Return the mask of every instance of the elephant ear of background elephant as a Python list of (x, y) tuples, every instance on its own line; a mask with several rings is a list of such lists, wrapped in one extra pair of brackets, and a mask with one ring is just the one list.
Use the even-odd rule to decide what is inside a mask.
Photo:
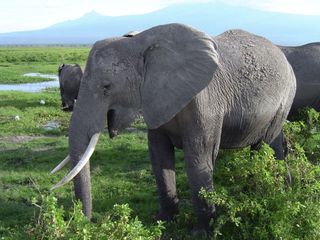
[(155, 129), (169, 121), (183, 108), (203, 89), (207, 86), (212, 79), (214, 73), (218, 66), (218, 55), (215, 49), (215, 45), (211, 38), (205, 34), (196, 30), (185, 27), (180, 28), (174, 27), (174, 30), (170, 31), (147, 48), (144, 53), (144, 80), (141, 87), (142, 105), (142, 114), (147, 124), (150, 129)]
[(60, 76), (62, 70), (65, 65), (63, 62), (59, 67), (58, 70), (58, 76)]

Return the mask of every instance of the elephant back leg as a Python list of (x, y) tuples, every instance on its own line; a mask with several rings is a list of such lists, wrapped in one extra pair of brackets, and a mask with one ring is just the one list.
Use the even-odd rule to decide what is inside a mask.
[(286, 156), (288, 151), (287, 146), (287, 142), (285, 137), (283, 133), (283, 130), (281, 130), (280, 134), (270, 143), (270, 147), (274, 150), (275, 154), (275, 158), (279, 160), (284, 160)]
[(271, 142), (270, 146), (275, 152), (275, 158), (279, 160), (284, 160), (285, 162), (287, 172), (286, 177), (286, 181), (288, 185), (291, 185), (292, 181), (292, 179), (290, 170), (287, 160), (286, 162), (286, 157), (288, 153), (287, 141), (284, 135), (283, 130), (281, 130), (280, 134)]
[[(275, 154), (275, 158), (279, 160), (284, 160), (286, 156), (288, 151), (287, 148), (287, 142), (282, 130), (281, 131), (275, 139), (269, 144), (272, 149), (274, 150)], [(257, 151), (261, 148), (263, 141), (261, 140), (256, 143), (251, 145), (250, 148), (251, 150), (255, 150)]]

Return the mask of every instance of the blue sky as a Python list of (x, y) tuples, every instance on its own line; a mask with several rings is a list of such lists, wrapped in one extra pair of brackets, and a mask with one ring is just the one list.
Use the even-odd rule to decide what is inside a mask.
[(307, 15), (320, 15), (320, 0), (4, 0), (1, 1), (0, 18), (0, 33), (7, 32), (21, 31), (39, 29), (47, 27), (55, 23), (78, 18), (86, 13), (94, 10), (102, 15), (113, 16), (140, 14), (151, 12), (168, 6), (173, 4), (186, 3), (195, 3), (219, 1), (232, 5), (246, 6), (252, 8), (263, 10), (280, 12), (297, 13)]

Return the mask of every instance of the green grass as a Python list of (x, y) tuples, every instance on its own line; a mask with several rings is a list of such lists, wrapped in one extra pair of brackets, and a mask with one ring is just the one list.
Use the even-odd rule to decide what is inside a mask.
[[(38, 187), (41, 192), (47, 192), (53, 184), (59, 181), (66, 174), (67, 168), (54, 176), (47, 175), (51, 169), (59, 163), (68, 153), (67, 144), (67, 131), (70, 114), (59, 110), (60, 100), (59, 92), (40, 93), (0, 92), (0, 115), (1, 119), (0, 130), (1, 141), (0, 146), (0, 189), (3, 193), (0, 197), (0, 234), (7, 236), (11, 229), (20, 229), (23, 235), (22, 227), (26, 225), (35, 214), (36, 208), (31, 205), (31, 199), (39, 196)], [(134, 216), (138, 216), (147, 225), (153, 224), (152, 220), (158, 206), (155, 181), (151, 173), (151, 166), (148, 159), (147, 146), (147, 140), (144, 123), (140, 119), (133, 126), (143, 131), (132, 133), (124, 132), (119, 136), (111, 141), (105, 132), (101, 137), (91, 161), (94, 214), (94, 219), (102, 216), (116, 204), (129, 203)], [(189, 214), (191, 210), (189, 201), (183, 201), (189, 198), (189, 194), (181, 151), (177, 152), (177, 169), (179, 176), (177, 183), (180, 195), (183, 199), (182, 206), (189, 207)], [(71, 208), (73, 197), (73, 187), (71, 183), (55, 192), (55, 195), (66, 208)], [(45, 130), (43, 126), (48, 122), (54, 120), (60, 124), (59, 129), (52, 131)], [(31, 137), (28, 141), (13, 140), (12, 136)], [(46, 105), (40, 105), (39, 103), (40, 99), (45, 99)], [(21, 116), (19, 121), (13, 120), (16, 115)]]
[[(27, 94), (20, 92), (12, 92), (0, 92), (0, 121), (1, 127), (0, 136), (15, 135), (28, 135), (51, 134), (58, 134), (65, 133), (69, 123), (70, 114), (59, 110), (61, 103), (60, 96), (58, 91), (52, 91), (45, 93), (33, 93)], [(45, 130), (44, 127), (49, 121), (55, 121), (62, 127), (57, 130)], [(45, 100), (45, 105), (40, 105), (40, 100)], [(15, 116), (19, 116), (19, 120), (15, 121)]]
[(26, 77), (22, 74), (33, 72), (48, 74), (57, 74), (58, 66), (63, 63), (70, 64), (77, 63), (84, 67), (90, 48), (91, 47), (0, 47), (0, 84), (9, 83), (17, 83), (38, 82), (46, 80), (38, 77)]
[[(212, 234), (216, 234), (216, 239), (316, 239), (320, 234), (320, 167), (319, 156), (320, 136), (318, 115), (313, 113), (303, 117), (304, 121), (291, 123), (286, 126), (286, 133), (289, 138), (290, 154), (287, 161), (294, 180), (291, 187), (285, 183), (286, 169), (283, 161), (275, 161), (270, 150), (266, 147), (252, 156), (248, 149), (227, 151), (220, 151), (214, 170), (214, 181), (216, 192), (215, 196), (207, 196), (208, 200), (214, 200), (217, 204), (217, 215), (212, 224)], [(55, 175), (48, 174), (68, 153), (68, 127), (71, 114), (60, 110), (60, 93), (56, 88), (40, 93), (0, 92), (0, 239), (37, 239), (31, 229), (40, 229), (38, 220), (39, 208), (34, 205), (34, 200), (49, 195), (49, 189), (67, 173), (68, 167)], [(92, 226), (96, 227), (95, 231), (103, 231), (103, 226), (98, 224), (112, 208), (116, 204), (128, 204), (132, 211), (132, 217), (137, 216), (149, 230), (154, 225), (153, 217), (158, 207), (156, 187), (148, 158), (146, 128), (143, 120), (139, 119), (133, 126), (141, 130), (130, 133), (124, 130), (117, 138), (110, 140), (105, 131), (101, 136), (95, 152), (91, 159), (93, 202), (93, 221)], [(190, 193), (185, 172), (182, 151), (178, 150), (176, 156), (177, 189), (180, 200), (180, 212), (174, 222), (165, 224), (162, 239), (193, 239), (188, 235), (195, 220), (190, 199)], [(72, 209), (74, 200), (73, 185), (70, 183), (50, 194), (58, 198), (58, 206), (63, 206), (66, 211)], [(56, 51), (46, 48), (27, 48), (31, 55), (42, 56), (41, 52), (49, 51), (54, 56)], [(50, 121), (58, 122), (60, 128), (53, 130), (47, 130), (43, 127)], [(23, 59), (26, 48), (12, 48), (13, 54)], [(19, 62), (16, 67), (18, 72), (30, 63)], [(54, 216), (57, 212), (47, 211), (43, 216)], [(43, 60), (39, 60), (39, 66), (50, 66)], [(61, 218), (69, 222), (69, 214)], [(45, 100), (46, 105), (40, 105), (39, 100)], [(72, 239), (82, 239), (79, 234)], [(29, 67), (22, 71), (32, 72)], [(63, 48), (67, 53), (73, 49)], [(15, 116), (19, 116), (19, 120), (15, 120)], [(76, 227), (82, 226), (75, 222)], [(299, 145), (303, 145), (303, 150)]]
[[(0, 145), (1, 152), (0, 175), (0, 187), (2, 193), (0, 197), (0, 226), (4, 228), (13, 227), (17, 224), (24, 225), (34, 214), (35, 209), (30, 203), (31, 197), (37, 197), (38, 193), (32, 181), (36, 182), (41, 191), (46, 191), (66, 173), (67, 169), (54, 176), (48, 176), (49, 171), (67, 155), (67, 131), (65, 126), (54, 132), (43, 130), (43, 124), (47, 121), (54, 119), (62, 124), (69, 119), (70, 114), (63, 112), (54, 104), (58, 99), (58, 93), (55, 99), (51, 94), (38, 94), (45, 99), (51, 99), (54, 103), (50, 106), (40, 106), (36, 100), (39, 96), (35, 94), (11, 94), (12, 98), (22, 97), (22, 100), (15, 103), (11, 102), (11, 106), (1, 107), (2, 116), (12, 116), (20, 113), (21, 121), (8, 120), (0, 126), (0, 130), (3, 139)], [(154, 180), (151, 174), (150, 166), (147, 155), (146, 132), (139, 133), (124, 133), (112, 141), (106, 135), (102, 135), (91, 162), (93, 190), (95, 212), (94, 216), (102, 214), (117, 203), (125, 203), (129, 202), (134, 211), (134, 213), (150, 223), (152, 219), (151, 213), (155, 213), (157, 205), (157, 198)], [(61, 188), (55, 192), (61, 203), (70, 208), (72, 201), (72, 184), (68, 184), (65, 188)], [(7, 140), (16, 135), (39, 136), (30, 141), (14, 143)], [(0, 98), (5, 97), (10, 101), (9, 94), (0, 93)], [(35, 97), (34, 103), (30, 100)], [(30, 127), (29, 123), (36, 124)], [(51, 109), (56, 107), (55, 112)]]
[[(67, 143), (67, 132), (68, 124), (71, 114), (60, 110), (60, 100), (59, 91), (46, 93), (0, 92), (0, 188), (1, 193), (0, 200), (0, 235), (8, 236), (11, 230), (15, 228), (16, 234), (24, 236), (23, 226), (27, 225), (35, 213), (36, 209), (31, 203), (32, 198), (39, 198), (39, 191), (47, 192), (53, 184), (57, 182), (67, 173), (67, 168), (54, 176), (49, 175), (50, 170), (55, 166), (68, 154)], [(106, 133), (102, 135), (91, 162), (93, 191), (94, 217), (98, 218), (118, 203), (129, 203), (133, 210), (133, 215), (139, 215), (144, 222), (152, 223), (152, 213), (155, 213), (157, 206), (157, 197), (154, 180), (151, 174), (150, 166), (147, 155), (146, 132), (142, 131), (137, 133), (125, 133), (111, 141)], [(68, 208), (72, 207), (73, 195), (73, 187), (71, 183), (55, 192), (60, 204)], [(55, 121), (59, 123), (59, 129), (53, 130), (45, 130), (44, 127), (48, 121)], [(143, 128), (140, 119), (136, 127)], [(45, 100), (45, 105), (38, 104), (41, 99)], [(17, 115), (21, 118), (17, 121), (13, 119)], [(129, 154), (123, 155), (123, 151)]]

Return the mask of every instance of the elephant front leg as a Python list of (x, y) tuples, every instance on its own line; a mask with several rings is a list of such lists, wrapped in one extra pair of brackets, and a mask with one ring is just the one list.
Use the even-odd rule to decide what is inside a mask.
[(174, 154), (174, 147), (171, 142), (169, 138), (164, 133), (159, 130), (148, 130), (148, 138), (149, 154), (152, 165), (153, 172), (155, 176), (159, 197), (160, 209), (156, 217), (155, 216), (156, 220), (171, 221), (178, 210), (178, 200), (176, 190), (176, 186)]
[(204, 230), (207, 231), (209, 230), (209, 224), (210, 220), (214, 217), (215, 209), (214, 204), (208, 204), (204, 199), (199, 196), (199, 191), (203, 188), (207, 191), (213, 191), (213, 162), (214, 162), (218, 152), (220, 139), (217, 141), (215, 141), (206, 135), (186, 139), (183, 144), (184, 144), (185, 161), (187, 173), (188, 178), (190, 187), (192, 192), (192, 200), (196, 215), (197, 219), (197, 223), (193, 229), (193, 234), (197, 234), (199, 232)]

